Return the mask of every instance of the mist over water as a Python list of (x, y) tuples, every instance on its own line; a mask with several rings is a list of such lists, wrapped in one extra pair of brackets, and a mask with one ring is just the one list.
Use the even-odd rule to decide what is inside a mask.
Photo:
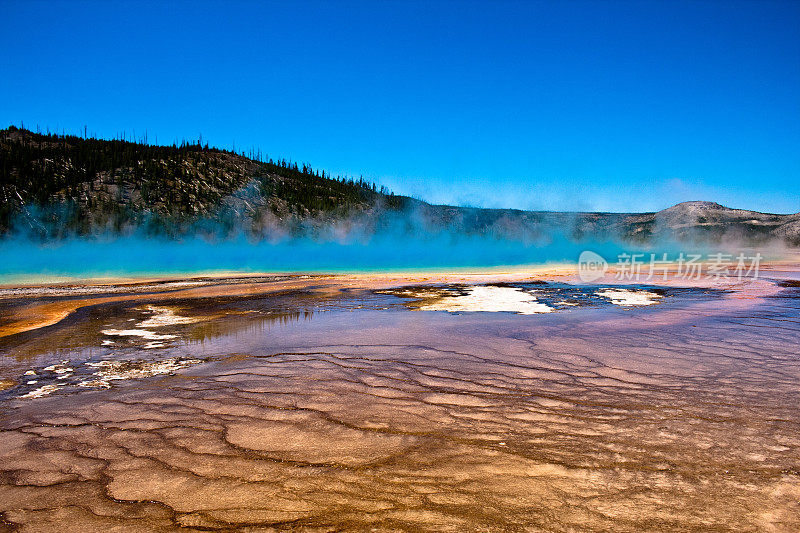
[(15, 281), (39, 277), (89, 277), (108, 276), (205, 273), (217, 271), (238, 272), (368, 272), (372, 271), (475, 268), (575, 262), (583, 249), (591, 249), (606, 257), (615, 257), (620, 253), (633, 251), (629, 244), (614, 242), (576, 242), (561, 236), (554, 236), (546, 242), (527, 243), (514, 240), (452, 234), (440, 234), (421, 237), (377, 235), (367, 240), (320, 241), (309, 238), (289, 239), (277, 242), (260, 241), (254, 242), (244, 237), (213, 242), (196, 236), (181, 240), (158, 239), (135, 236), (103, 239), (75, 238), (47, 244), (26, 239), (12, 239), (0, 241), (0, 281)]
[[(679, 253), (738, 253), (746, 247), (740, 238), (718, 238), (713, 244), (678, 240), (670, 237), (668, 231), (657, 230), (645, 243), (622, 239), (617, 230), (603, 228), (587, 232), (580, 239), (574, 230), (582, 225), (578, 215), (561, 214), (562, 218), (533, 221), (481, 211), (461, 211), (451, 219), (437, 218), (421, 208), (397, 213), (377, 207), (363, 215), (331, 220), (313, 219), (300, 220), (294, 228), (279, 222), (263, 224), (258, 232), (252, 231), (254, 221), (247, 217), (233, 218), (225, 224), (218, 219), (201, 219), (184, 231), (183, 236), (149, 234), (145, 225), (129, 228), (126, 234), (109, 229), (84, 236), (67, 234), (57, 225), (45, 228), (44, 233), (18, 231), (0, 240), (0, 283), (49, 281), (64, 278), (122, 277), (171, 275), (182, 276), (216, 273), (364, 272), (515, 268), (553, 263), (576, 263), (582, 251), (591, 250), (613, 264), (620, 254), (644, 253), (640, 261), (649, 261), (650, 253), (675, 259)], [(28, 212), (28, 219), (21, 218), (17, 228), (45, 227), (46, 217), (34, 217)], [(22, 224), (27, 219), (38, 221), (38, 225)]]

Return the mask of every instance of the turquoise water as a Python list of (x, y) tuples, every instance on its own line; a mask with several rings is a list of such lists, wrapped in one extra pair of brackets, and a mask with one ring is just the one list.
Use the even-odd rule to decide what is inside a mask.
[(630, 248), (614, 243), (578, 243), (565, 239), (555, 239), (546, 243), (526, 244), (519, 242), (482, 237), (442, 235), (428, 238), (373, 238), (368, 241), (344, 242), (318, 242), (306, 239), (253, 243), (244, 238), (217, 242), (211, 242), (198, 238), (174, 241), (133, 237), (103, 240), (72, 239), (55, 244), (44, 245), (27, 240), (0, 240), (0, 282), (8, 283), (46, 278), (85, 278), (111, 276), (136, 276), (224, 272), (374, 272), (398, 270), (464, 269), (554, 263), (575, 262), (583, 249), (591, 249), (611, 258), (622, 252), (631, 252)]

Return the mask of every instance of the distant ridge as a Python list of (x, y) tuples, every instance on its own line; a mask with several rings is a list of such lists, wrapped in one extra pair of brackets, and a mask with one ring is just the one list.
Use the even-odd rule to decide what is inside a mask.
[(137, 232), (171, 238), (197, 234), (224, 237), (243, 234), (256, 239), (296, 235), (335, 236), (355, 232), (362, 236), (389, 230), (409, 233), (454, 232), (535, 243), (557, 235), (580, 240), (619, 240), (642, 243), (658, 239), (710, 242), (735, 239), (751, 244), (775, 241), (800, 246), (800, 214), (780, 215), (730, 208), (708, 201), (687, 201), (655, 213), (570, 213), (442, 206), (395, 194), (364, 180), (331, 176), (308, 165), (273, 159), (250, 153), (250, 157), (195, 142), (156, 147), (145, 143), (36, 133), (13, 126), (0, 131), (0, 238), (23, 235), (47, 241), (75, 236), (127, 234)]
[(719, 209), (730, 209), (715, 202), (705, 201), (687, 201), (676, 204), (668, 209), (677, 209), (696, 210)]

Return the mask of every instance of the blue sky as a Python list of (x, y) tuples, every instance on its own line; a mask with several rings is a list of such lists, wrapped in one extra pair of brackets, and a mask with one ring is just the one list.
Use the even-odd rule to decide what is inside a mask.
[(0, 0), (0, 124), (73, 132), (84, 130), (109, 137), (125, 132), (164, 142), (199, 136), (217, 146), (256, 147), (271, 155), (290, 158), (338, 173), (357, 175), (433, 202), (519, 208), (629, 211), (656, 210), (687, 199), (713, 200), (730, 206), (777, 212), (800, 212), (800, 2), (365, 2), (207, 3), (41, 2)]

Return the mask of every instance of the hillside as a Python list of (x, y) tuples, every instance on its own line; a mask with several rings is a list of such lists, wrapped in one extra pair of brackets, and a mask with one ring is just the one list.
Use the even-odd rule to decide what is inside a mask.
[(13, 127), (0, 131), (0, 233), (33, 232), (52, 239), (71, 234), (83, 235), (105, 230), (119, 232), (142, 227), (152, 233), (177, 234), (209, 226), (209, 220), (233, 230), (233, 226), (247, 221), (249, 230), (279, 222), (287, 225), (318, 216), (340, 218), (366, 209), (379, 199), (387, 205), (400, 206), (403, 200), (376, 190), (374, 184), (348, 179), (334, 179), (307, 166), (285, 161), (261, 160), (193, 143), (169, 146), (158, 146), (119, 140), (104, 140), (36, 133)]
[(386, 191), (364, 181), (332, 177), (306, 165), (212, 148), (198, 142), (169, 146), (157, 146), (136, 142), (41, 134), (13, 127), (0, 131), (0, 236), (24, 235), (47, 240), (104, 233), (121, 234), (134, 232), (171, 237), (199, 234), (223, 237), (242, 233), (252, 238), (271, 238), (276, 235), (323, 234), (338, 236), (351, 232), (370, 234), (382, 231), (401, 231), (409, 234), (451, 232), (535, 242), (559, 234), (575, 239), (620, 239), (639, 243), (662, 238), (707, 242), (736, 239), (753, 244), (774, 240), (800, 246), (800, 214), (778, 215), (728, 208), (709, 202), (686, 202), (656, 213), (570, 213), (471, 208), (433, 205)]

